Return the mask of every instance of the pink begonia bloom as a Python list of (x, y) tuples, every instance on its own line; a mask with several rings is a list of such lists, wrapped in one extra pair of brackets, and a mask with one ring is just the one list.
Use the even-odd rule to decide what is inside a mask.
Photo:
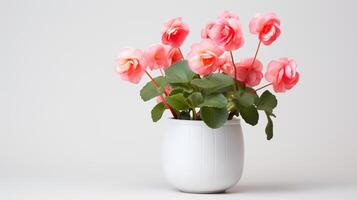
[[(237, 72), (236, 78), (247, 86), (252, 87), (258, 85), (263, 77), (262, 70), (263, 67), (261, 62), (260, 61), (256, 59), (253, 66), (252, 64), (254, 58), (249, 58), (241, 61), (237, 63), (235, 63), (236, 69), (236, 74)], [(225, 55), (220, 58), (219, 66), (222, 71), (234, 78), (234, 74), (235, 70), (231, 58), (229, 54), (223, 54)]]
[(234, 65), (233, 65), (231, 57), (229, 53), (224, 53), (226, 54), (222, 54), (224, 55), (220, 57), (219, 62), (219, 69), (221, 70), (225, 73), (230, 75), (234, 74)]
[(280, 26), (280, 21), (275, 14), (276, 13), (271, 13), (265, 14), (263, 15), (258, 13), (250, 22), (249, 25), (250, 32), (254, 34), (258, 34), (259, 35), (259, 39), (263, 44), (268, 45), (269, 45), (277, 39), (281, 33)]
[[(237, 80), (241, 81), (242, 82), (247, 86), (252, 87), (258, 85), (263, 77), (263, 73), (262, 72), (263, 66), (261, 62), (257, 59), (256, 58), (253, 65), (252, 65), (254, 58), (248, 58), (236, 63), (237, 71)], [(234, 76), (234, 72), (233, 75), (231, 76)]]
[(268, 65), (267, 71), (265, 75), (266, 80), (272, 83), (275, 92), (285, 92), (285, 91), (290, 89), (296, 85), (299, 80), (299, 74), (296, 70), (297, 66), (295, 60), (287, 58), (282, 58), (280, 59), (271, 61)]
[(233, 13), (229, 11), (225, 11), (221, 13), (218, 17), (218, 19), (233, 19), (231, 18), (239, 20), (239, 17)]
[(166, 23), (165, 21), (164, 27), (162, 31), (162, 43), (176, 48), (180, 47), (185, 39), (189, 33), (189, 28), (187, 24), (183, 23), (182, 18), (180, 17), (176, 18), (169, 19)]
[(117, 58), (116, 71), (122, 79), (136, 84), (140, 81), (142, 77), (145, 72), (147, 66), (144, 54), (141, 50), (133, 49), (124, 49), (119, 55)]
[(223, 53), (224, 52), (216, 43), (209, 39), (205, 39), (198, 43), (197, 43), (191, 46), (191, 50), (187, 57), (190, 68), (195, 72), (202, 75), (206, 75), (210, 74), (216, 70), (218, 66), (219, 62), (219, 58)]
[(168, 45), (165, 46), (167, 57), (168, 63), (168, 67), (178, 62), (179, 61), (183, 60), (180, 50), (178, 48), (174, 48)]
[(244, 44), (244, 40), (240, 22), (238, 18), (230, 13), (222, 13), (217, 21), (208, 23), (202, 30), (201, 35), (203, 39), (207, 38), (211, 39), (217, 43), (218, 45), (223, 47), (227, 51), (235, 50), (239, 48)]
[(145, 52), (145, 56), (147, 61), (147, 65), (153, 70), (155, 69), (164, 68), (168, 67), (168, 62), (167, 53), (165, 48), (164, 45), (160, 44), (152, 44)]

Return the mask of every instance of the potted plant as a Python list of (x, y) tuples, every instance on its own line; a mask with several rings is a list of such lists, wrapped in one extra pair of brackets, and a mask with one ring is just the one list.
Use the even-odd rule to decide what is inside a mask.
[[(273, 138), (273, 127), (274, 109), (277, 105), (277, 98), (266, 88), (271, 85), (275, 92), (284, 92), (295, 86), (299, 79), (299, 74), (296, 70), (296, 62), (289, 58), (282, 58), (269, 62), (265, 74), (263, 74), (263, 65), (257, 57), (259, 49), (262, 44), (267, 46), (273, 43), (280, 35), (280, 21), (274, 13), (258, 14), (249, 23), (250, 33), (258, 35), (258, 45), (253, 57), (235, 61), (233, 51), (242, 47), (244, 43), (242, 28), (238, 16), (225, 10), (216, 20), (209, 23), (203, 28), (201, 34), (202, 40), (192, 45), (191, 50), (186, 57), (181, 51), (180, 47), (189, 33), (189, 27), (179, 18), (170, 19), (164, 25), (161, 36), (161, 43), (152, 45), (144, 51), (133, 49), (123, 49), (117, 59), (116, 70), (120, 77), (133, 83), (138, 83), (146, 73), (150, 80), (140, 91), (141, 98), (145, 101), (156, 99), (157, 103), (151, 111), (152, 120), (156, 123), (167, 109), (173, 116), (165, 121), (170, 125), (165, 134), (163, 156), (165, 173), (169, 182), (181, 191), (197, 193), (213, 193), (225, 191), (236, 184), (241, 177), (244, 157), (243, 138), (240, 119), (253, 126), (257, 124), (259, 119), (259, 111), (268, 119), (265, 131), (268, 140)], [(265, 85), (258, 87), (264, 77), (269, 82)], [(151, 74), (154, 70), (161, 74), (155, 77)]]

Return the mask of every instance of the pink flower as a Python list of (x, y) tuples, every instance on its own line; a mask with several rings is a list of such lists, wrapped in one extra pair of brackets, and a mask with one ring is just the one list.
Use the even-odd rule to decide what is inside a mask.
[[(258, 85), (263, 77), (262, 70), (262, 64), (259, 60), (255, 59), (254, 65), (252, 65), (253, 59), (254, 58), (249, 58), (241, 61), (237, 63), (235, 63), (236, 69), (236, 78), (247, 86), (252, 87)], [(231, 58), (229, 54), (223, 54), (225, 55), (220, 58), (219, 66), (222, 71), (231, 76), (234, 78), (234, 74), (235, 70)]]
[(218, 17), (218, 19), (235, 19), (239, 20), (239, 17), (233, 13), (229, 11), (225, 11), (221, 13)]
[(189, 29), (188, 25), (182, 22), (182, 18), (180, 17), (176, 18), (169, 19), (166, 23), (165, 21), (164, 27), (162, 31), (162, 43), (165, 44), (169, 45), (176, 48), (180, 47), (188, 34), (189, 34)]
[(219, 57), (223, 54), (223, 50), (218, 46), (212, 40), (208, 39), (204, 39), (199, 43), (197, 43), (191, 46), (191, 51), (188, 55), (187, 57), (190, 68), (195, 72), (202, 75), (207, 75), (213, 72), (217, 69), (219, 62)]
[(281, 33), (280, 26), (280, 21), (275, 14), (276, 13), (270, 13), (263, 15), (258, 13), (250, 22), (249, 25), (250, 32), (254, 34), (259, 34), (259, 39), (263, 44), (268, 45), (269, 45), (277, 39)]
[(247, 86), (252, 87), (258, 85), (263, 77), (262, 69), (263, 67), (261, 62), (257, 59), (255, 59), (254, 63), (252, 66), (253, 60), (255, 58), (248, 58), (236, 63), (237, 71), (237, 80), (241, 81), (242, 82)]
[(178, 48), (174, 48), (168, 45), (165, 46), (167, 56), (168, 64), (168, 66), (170, 66), (178, 62), (179, 61), (183, 60), (183, 58), (179, 49)]
[(277, 92), (284, 92), (289, 89), (290, 89), (296, 85), (299, 79), (299, 74), (296, 70), (297, 66), (295, 61), (292, 59), (286, 58), (282, 58), (276, 61), (274, 60), (269, 63), (267, 71), (265, 75), (266, 80), (267, 80), (273, 84), (274, 91)]
[(166, 68), (169, 66), (168, 62), (167, 53), (165, 48), (164, 45), (160, 44), (153, 44), (145, 51), (145, 55), (147, 62), (147, 63), (151, 70), (162, 68)]
[(219, 69), (223, 71), (225, 73), (230, 75), (234, 74), (234, 68), (231, 57), (229, 53), (228, 53), (224, 54), (224, 55), (220, 57), (219, 62)]
[(136, 84), (140, 81), (142, 77), (145, 72), (147, 66), (144, 54), (141, 50), (131, 49), (124, 49), (119, 55), (117, 58), (116, 70), (119, 75), (122, 79)]
[(213, 40), (214, 41), (220, 46), (224, 47), (224, 49), (228, 51), (235, 50), (239, 48), (244, 44), (244, 40), (240, 22), (237, 16), (233, 15), (234, 14), (227, 12), (225, 12), (220, 15), (219, 16), (217, 21), (208, 23), (201, 33), (201, 37), (204, 39), (208, 38)]

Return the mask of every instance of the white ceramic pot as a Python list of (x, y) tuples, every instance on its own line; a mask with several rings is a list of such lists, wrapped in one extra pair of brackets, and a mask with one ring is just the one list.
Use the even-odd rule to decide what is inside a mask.
[(239, 119), (229, 120), (221, 127), (217, 129), (212, 129), (206, 126), (203, 121), (183, 120), (168, 119), (166, 122), (166, 130), (164, 134), (163, 149), (163, 167), (167, 180), (176, 188), (183, 192), (198, 193), (216, 193), (223, 192), (232, 187), (238, 182), (241, 177), (242, 173), (244, 158), (244, 145), (242, 131)]

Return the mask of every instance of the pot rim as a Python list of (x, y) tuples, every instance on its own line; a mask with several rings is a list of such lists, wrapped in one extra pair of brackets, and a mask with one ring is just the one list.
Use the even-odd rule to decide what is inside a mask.
[[(202, 121), (204, 120), (190, 120), (178, 119), (170, 118), (166, 118), (167, 123), (168, 122), (172, 122), (185, 125), (189, 125), (202, 126), (208, 126)], [(240, 119), (238, 118), (233, 118), (235, 119), (227, 120), (223, 126), (231, 125), (235, 125), (240, 124)]]

